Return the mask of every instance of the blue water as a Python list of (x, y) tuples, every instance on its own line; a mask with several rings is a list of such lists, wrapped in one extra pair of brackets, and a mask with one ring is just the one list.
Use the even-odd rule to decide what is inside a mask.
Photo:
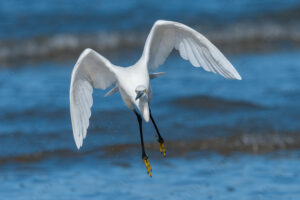
[[(1, 167), (0, 178), (2, 182), (0, 190), (2, 198), (27, 199), (38, 198), (42, 195), (44, 199), (60, 198), (107, 199), (121, 196), (125, 199), (143, 198), (148, 199), (162, 197), (166, 199), (198, 198), (215, 199), (258, 199), (280, 199), (285, 198), (298, 199), (299, 151), (287, 153), (272, 153), (258, 156), (240, 153), (229, 156), (222, 156), (216, 153), (207, 153), (185, 147), (169, 148), (166, 142), (167, 154), (172, 156), (164, 159), (158, 155), (158, 146), (147, 150), (153, 170), (153, 179), (149, 178), (140, 159), (139, 139), (137, 125), (134, 114), (124, 106), (119, 94), (104, 98), (105, 91), (95, 90), (93, 112), (87, 138), (82, 149), (77, 152), (73, 139), (69, 114), (68, 91), (73, 63), (60, 64), (45, 62), (34, 66), (29, 65), (18, 68), (7, 68), (0, 71), (1, 83), (0, 94), (6, 94), (1, 97), (0, 157)], [(228, 56), (243, 77), (243, 81), (230, 81), (197, 68), (193, 68), (175, 54), (170, 57), (161, 69), (167, 72), (165, 76), (152, 81), (153, 92), (152, 111), (166, 141), (172, 141), (230, 136), (233, 132), (263, 135), (272, 132), (283, 133), (293, 131), (298, 138), (299, 128), (299, 71), (299, 60), (300, 52), (278, 52), (266, 54), (248, 54)], [(205, 99), (208, 95), (212, 100), (220, 99), (220, 105), (188, 105), (193, 98)], [(148, 124), (144, 126), (146, 143), (155, 143), (154, 128)], [(134, 148), (110, 154), (118, 144), (137, 144)], [(121, 57), (116, 63), (126, 65), (139, 54), (134, 54), (130, 57)], [(261, 138), (254, 137), (254, 145), (261, 143)], [(188, 102), (177, 104), (176, 101), (184, 99)], [(187, 149), (188, 153), (181, 155), (181, 151)], [(229, 142), (225, 148), (231, 149)], [(269, 144), (263, 143), (263, 148)]]
[(162, 198), (167, 200), (172, 199), (260, 199), (266, 200), (273, 199), (298, 199), (300, 194), (299, 185), (299, 153), (288, 154), (286, 155), (278, 153), (278, 155), (252, 156), (239, 154), (229, 157), (225, 157), (213, 154), (201, 155), (197, 155), (198, 159), (189, 159), (179, 158), (175, 159), (153, 160), (152, 165), (154, 172), (151, 179), (144, 174), (144, 167), (140, 160), (135, 157), (115, 159), (96, 159), (92, 161), (84, 159), (75, 159), (70, 162), (52, 160), (42, 164), (33, 165), (0, 167), (3, 174), (0, 178), (1, 182), (0, 191), (4, 199), (104, 199), (120, 198), (125, 199), (153, 199)]
[[(287, 13), (293, 13), (293, 20), (297, 22), (298, 1), (247, 0), (243, 1), (175, 1), (170, 4), (159, 1), (71, 1), (0, 1), (0, 45), (0, 140), (0, 199), (159, 199), (284, 199), (299, 199), (300, 125), (300, 52), (297, 44), (291, 48), (290, 44), (297, 41), (299, 24), (295, 22), (293, 31), (287, 30), (281, 35), (275, 30), (283, 31), (291, 18)], [(191, 66), (188, 62), (181, 59), (177, 52), (173, 53), (159, 69), (167, 74), (152, 81), (153, 97), (151, 103), (152, 113), (165, 140), (167, 158), (160, 156), (152, 123), (144, 124), (144, 135), (146, 143), (146, 151), (153, 169), (151, 179), (147, 174), (141, 158), (138, 127), (135, 116), (122, 102), (119, 93), (103, 98), (106, 91), (94, 90), (94, 103), (87, 137), (82, 148), (77, 150), (73, 139), (69, 109), (69, 89), (72, 70), (80, 51), (92, 44), (98, 45), (94, 38), (116, 41), (114, 52), (100, 42), (99, 52), (117, 65), (128, 66), (138, 60), (146, 34), (155, 20), (161, 18), (184, 22), (205, 32), (212, 28), (212, 32), (219, 31), (218, 45), (242, 76), (243, 81), (227, 80), (222, 77)], [(251, 30), (258, 30), (255, 20), (274, 15), (280, 18), (277, 25), (282, 29), (268, 29), (270, 22), (262, 22), (266, 30), (239, 39), (229, 31), (220, 27), (233, 27), (246, 21), (253, 21)], [(264, 41), (256, 40), (256, 36), (265, 40), (277, 34), (283, 39), (279, 42), (281, 48), (266, 48)], [(246, 51), (244, 46), (252, 42), (259, 50)], [(232, 41), (232, 48), (226, 46), (223, 41)], [(239, 51), (231, 50), (238, 46)], [(289, 31), (294, 34), (285, 36)], [(123, 43), (127, 36), (128, 42)], [(291, 40), (288, 36), (296, 37)]]
[(34, 0), (24, 1), (12, 0), (10, 1), (0, 1), (0, 14), (1, 18), (0, 27), (0, 38), (42, 36), (60, 33), (88, 33), (100, 31), (123, 30), (148, 30), (155, 20), (160, 19), (165, 19), (179, 21), (193, 25), (198, 25), (203, 23), (207, 26), (213, 26), (214, 23), (221, 24), (228, 21), (236, 21), (245, 18), (250, 18), (256, 16), (262, 16), (271, 13), (293, 8), (300, 5), (298, 0), (287, 0), (283, 1), (279, 0), (242, 0), (233, 0), (229, 1), (215, 0), (195, 1), (191, 0), (185, 1), (176, 1), (164, 3), (158, 0), (146, 1), (133, 0), (125, 1), (96, 0), (86, 1), (81, 0), (77, 1), (63, 0), (44, 1)]

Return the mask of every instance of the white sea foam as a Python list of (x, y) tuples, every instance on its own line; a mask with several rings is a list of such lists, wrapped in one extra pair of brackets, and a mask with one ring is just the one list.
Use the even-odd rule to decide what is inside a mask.
[[(147, 32), (101, 32), (93, 34), (62, 34), (25, 39), (9, 40), (0, 40), (0, 63), (10, 63), (29, 60), (32, 61), (58, 59), (73, 59), (77, 57), (80, 52), (89, 47), (99, 51), (104, 51), (108, 52), (115, 51), (122, 51), (126, 49), (134, 50), (143, 46), (147, 36)], [(195, 29), (202, 33), (223, 50), (236, 53), (247, 51), (262, 51), (275, 50), (284, 45), (282, 44), (296, 47), (300, 47), (300, 25), (297, 23), (288, 24), (276, 23), (238, 23), (222, 28), (217, 28), (208, 31), (203, 27), (195, 27)]]

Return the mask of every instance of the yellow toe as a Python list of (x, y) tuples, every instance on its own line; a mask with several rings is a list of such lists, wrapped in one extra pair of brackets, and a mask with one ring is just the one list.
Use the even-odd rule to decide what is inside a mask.
[(162, 142), (160, 142), (160, 152), (164, 155), (162, 156), (166, 157), (166, 151), (164, 147), (164, 143)]
[(147, 172), (150, 176), (151, 177), (152, 177), (151, 173), (152, 169), (149, 161), (148, 158), (147, 158), (143, 159), (143, 160), (147, 170)]

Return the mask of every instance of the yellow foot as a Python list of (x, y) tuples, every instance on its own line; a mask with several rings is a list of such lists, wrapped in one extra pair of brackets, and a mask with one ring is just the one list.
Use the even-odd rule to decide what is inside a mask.
[(151, 173), (152, 169), (147, 156), (144, 156), (143, 159), (145, 165), (147, 170), (147, 172), (150, 176), (151, 177), (152, 177)]
[(158, 142), (160, 143), (160, 152), (162, 153), (165, 158), (166, 156), (166, 151), (164, 147), (164, 142), (160, 142), (162, 141)]

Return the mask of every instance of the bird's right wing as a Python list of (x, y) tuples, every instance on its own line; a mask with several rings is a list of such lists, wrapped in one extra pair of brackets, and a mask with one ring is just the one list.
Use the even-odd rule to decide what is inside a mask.
[(93, 103), (92, 94), (94, 88), (105, 89), (111, 86), (116, 82), (116, 78), (114, 72), (114, 66), (105, 58), (93, 50), (91, 49), (86, 49), (80, 56), (77, 62), (74, 67), (72, 74), (70, 90), (70, 108), (73, 134), (76, 145), (78, 149), (82, 146), (83, 140), (86, 136), (89, 123), (89, 119), (91, 115), (91, 111), (90, 109)]

